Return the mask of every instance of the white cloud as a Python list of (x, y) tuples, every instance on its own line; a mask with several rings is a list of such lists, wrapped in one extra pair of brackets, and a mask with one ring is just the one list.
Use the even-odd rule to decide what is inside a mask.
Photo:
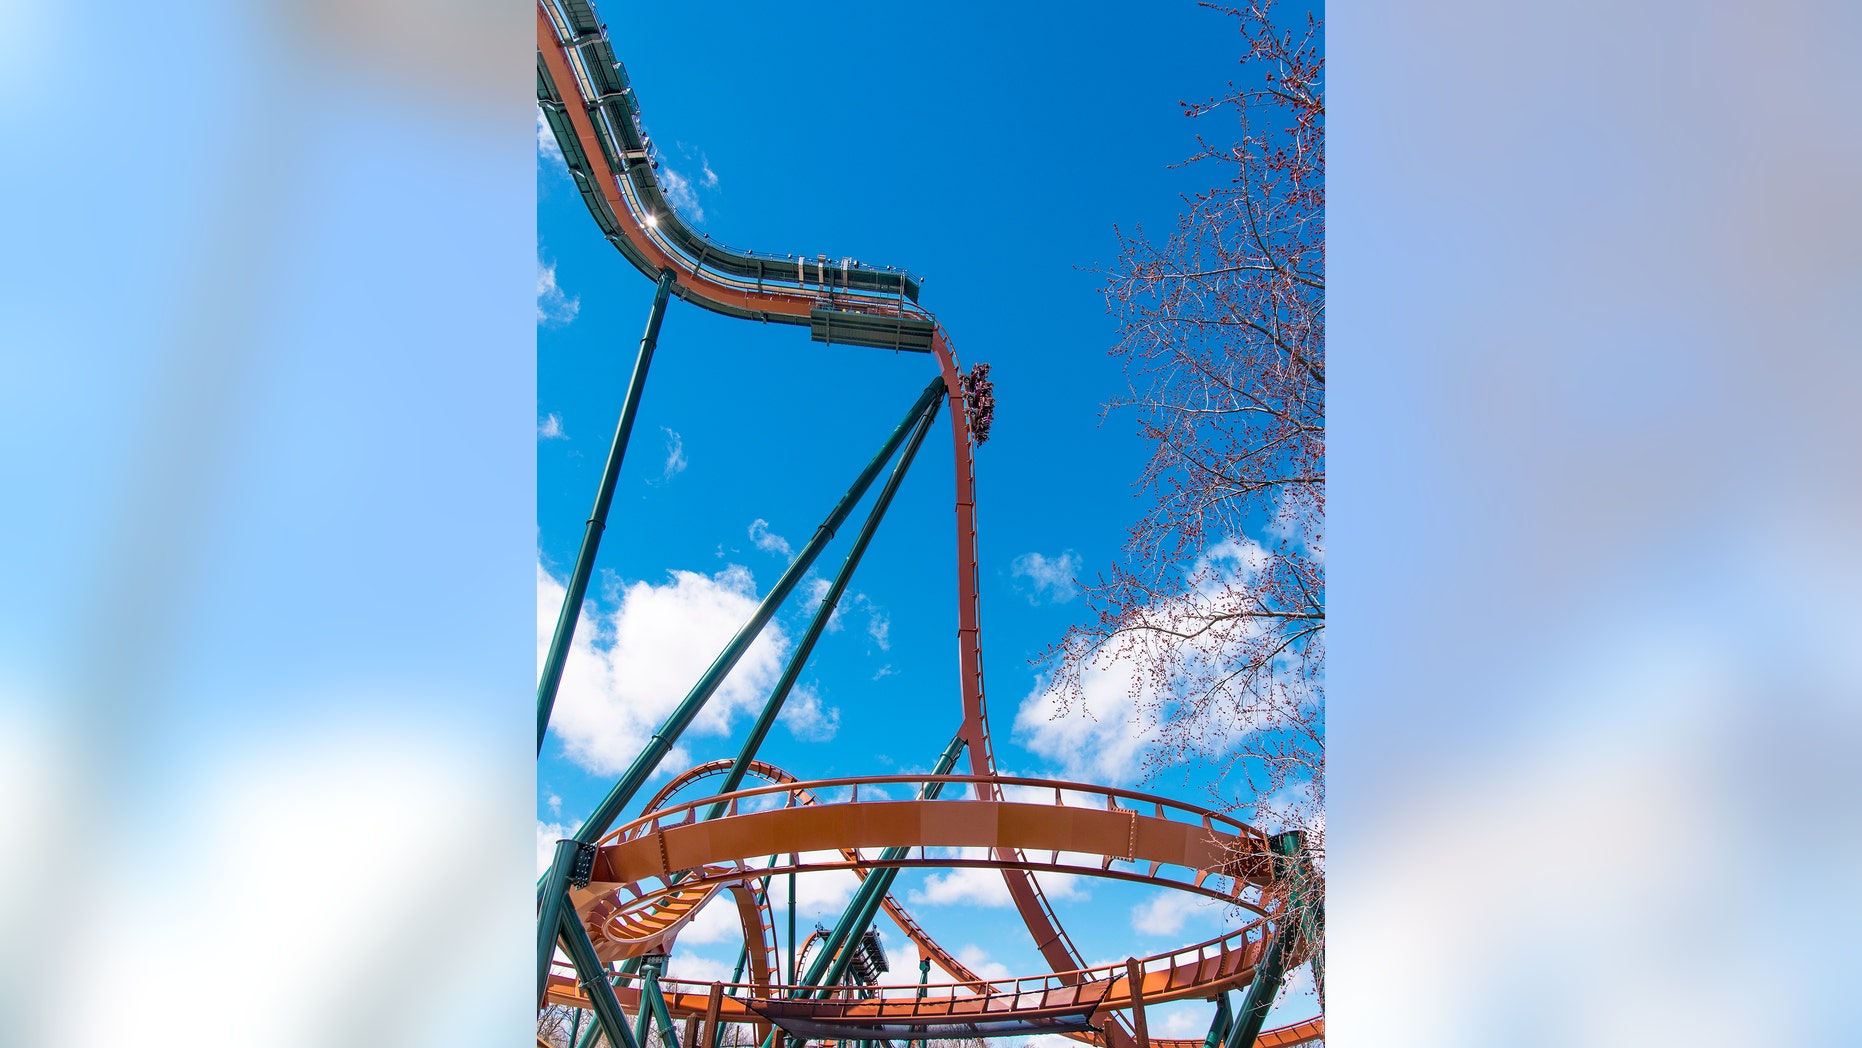
[(663, 472), (663, 480), (668, 480), (688, 467), (688, 461), (683, 450), (683, 442), (680, 434), (668, 427), (661, 427), (667, 438), (668, 452)]
[(560, 326), (573, 321), (579, 311), (579, 297), (570, 297), (559, 287), (556, 277), (556, 269), (554, 263), (546, 264), (539, 260), (537, 278), (537, 318), (539, 323), (548, 326)]
[(873, 675), (872, 680), (877, 681), (888, 676), (897, 675), (898, 671), (894, 670), (890, 663), (884, 665)]
[(689, 224), (704, 222), (704, 212), (690, 181), (668, 164), (663, 159), (657, 173), (664, 195), (675, 211)]
[(537, 137), (539, 154), (553, 160), (558, 164), (566, 164), (560, 145), (540, 108), (537, 113)]
[(1066, 603), (1079, 592), (1073, 580), (1080, 570), (1080, 557), (1069, 548), (1053, 560), (1038, 552), (1030, 552), (1016, 557), (1011, 564), (1011, 572), (1014, 577), (1028, 579), (1028, 598), (1031, 604), (1038, 604), (1045, 600), (1052, 603)]
[(869, 619), (868, 632), (880, 649), (890, 651), (889, 634), (890, 623), (888, 614), (868, 602)]
[[(922, 890), (914, 889), (907, 896), (912, 903), (923, 905), (943, 905), (964, 904), (988, 907), (1009, 907), (1013, 901), (1001, 872), (994, 869), (971, 867), (958, 867), (941, 874), (934, 873), (927, 877)], [(1045, 872), (1037, 877), (1043, 893), (1051, 901), (1065, 901), (1087, 898), (1074, 875)], [(962, 849), (955, 854), (969, 858), (983, 858), (987, 852), (975, 849)]]
[(718, 175), (709, 167), (708, 158), (701, 154), (701, 184), (707, 188), (716, 189), (719, 184)]
[(1218, 920), (1227, 912), (1227, 907), (1214, 900), (1183, 891), (1164, 889), (1131, 910), (1131, 924), (1133, 929), (1143, 935), (1163, 937), (1178, 934), (1187, 922), (1203, 924)]
[[(664, 586), (640, 582), (626, 587), (619, 607), (606, 616), (585, 611), (569, 655), (551, 723), (571, 760), (595, 774), (610, 775), (624, 769), (757, 606), (755, 583), (748, 569), (730, 564), (714, 576), (676, 570)], [(700, 734), (726, 734), (734, 715), (758, 710), (778, 675), (790, 641), (774, 621), (765, 627), (688, 730)], [(564, 588), (538, 565), (538, 658), (541, 665), (561, 606)], [(669, 769), (686, 756), (675, 750), (663, 765)]]
[[(1117, 657), (1109, 648), (1085, 662), (1079, 675), (1079, 695), (1072, 700), (1050, 688), (1051, 678), (1039, 675), (1016, 713), (1015, 737), (1031, 750), (1055, 763), (1060, 775), (1073, 780), (1125, 784), (1140, 781), (1156, 728), (1155, 711), (1176, 701), (1180, 680), (1159, 679), (1141, 672), (1138, 659)], [(1271, 561), (1271, 554), (1253, 539), (1229, 539), (1210, 546), (1187, 574), (1198, 581), (1194, 589), (1150, 609), (1149, 620), (1191, 632), (1207, 625), (1211, 613), (1233, 604)], [(1215, 720), (1200, 745), (1208, 752), (1219, 752), (1225, 747), (1238, 748), (1246, 735), (1284, 727), (1283, 712), (1270, 706), (1227, 721)], [(1251, 618), (1229, 627), (1220, 644), (1186, 649), (1184, 671), (1188, 678), (1206, 672), (1213, 676), (1218, 661), (1268, 627)], [(1169, 764), (1181, 754), (1154, 751), (1160, 763)]]
[(797, 686), (785, 703), (779, 719), (794, 737), (808, 741), (830, 741), (837, 735), (840, 719), (840, 712), (837, 707), (824, 707), (819, 695), (813, 691)]
[(972, 944), (967, 944), (955, 951), (957, 960), (981, 977), (988, 980), (1000, 980), (1012, 978), (1013, 974), (1003, 963), (991, 959), (986, 951)]
[(552, 793), (547, 799), (547, 805), (554, 814), (560, 815), (561, 810), (562, 800), (560, 796)]
[(566, 439), (566, 434), (563, 429), (561, 417), (554, 412), (545, 417), (539, 425), (538, 430), (540, 439)]
[[(806, 922), (817, 920), (829, 923), (841, 916), (859, 883), (855, 874), (847, 869), (803, 873), (796, 876), (796, 912), (798, 916), (798, 930), (806, 931)], [(787, 917), (787, 876), (772, 881), (769, 899), (772, 910)], [(839, 851), (814, 851), (800, 854), (804, 862), (842, 862), (844, 857)]]
[(742, 942), (742, 927), (734, 896), (727, 890), (721, 890), (708, 901), (681, 931), (677, 940), (680, 945), (699, 945), (720, 942)]
[[(730, 980), (734, 965), (676, 948), (667, 963), (666, 974), (668, 978), (687, 980), (695, 982), (726, 982)], [(682, 945), (685, 940), (683, 934), (679, 941)]]
[(908, 895), (910, 902), (921, 905), (941, 905), (966, 904), (990, 907), (1006, 907), (1012, 905), (1012, 900), (1001, 873), (996, 870), (981, 868), (957, 868), (941, 874), (935, 873), (927, 877), (922, 890), (914, 889)]
[(758, 517), (749, 527), (748, 534), (756, 547), (763, 550), (786, 558), (792, 556), (792, 548), (786, 539), (770, 531), (768, 521)]
[(1120, 785), (1138, 781), (1145, 749), (1146, 726), (1133, 694), (1140, 681), (1135, 663), (1106, 657), (1094, 660), (1081, 674), (1082, 702), (1070, 704), (1049, 688), (1048, 677), (1039, 676), (1017, 712), (1013, 736), (1031, 751), (1053, 763), (1064, 779)]
[(573, 835), (580, 824), (579, 820), (571, 823), (537, 822), (537, 872), (539, 876), (546, 872), (553, 862), (557, 841)]

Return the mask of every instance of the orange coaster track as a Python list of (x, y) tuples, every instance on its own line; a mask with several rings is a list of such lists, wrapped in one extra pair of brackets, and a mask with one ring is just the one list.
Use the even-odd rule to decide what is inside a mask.
[[(588, 0), (538, 0), (538, 100), (595, 221), (626, 258), (650, 276), (673, 272), (673, 295), (712, 311), (768, 323), (808, 325), (815, 340), (930, 352), (935, 357), (952, 405), (962, 728), (972, 774), (942, 777), (963, 799), (902, 801), (874, 797), (875, 788), (925, 783), (930, 777), (898, 776), (802, 783), (765, 764), (755, 770), (772, 784), (731, 793), (724, 817), (703, 822), (694, 802), (664, 805), (677, 787), (719, 770), (724, 761), (688, 770), (648, 806), (648, 813), (602, 840), (593, 881), (570, 896), (603, 961), (665, 952), (701, 907), (724, 892), (733, 895), (749, 945), (750, 982), (730, 985), (663, 980), (670, 1012), (688, 1018), (808, 1029), (808, 1036), (871, 1039), (1050, 1030), (1118, 1048), (1140, 1044), (1186, 1048), (1204, 1043), (1143, 1037), (1143, 1004), (1211, 996), (1250, 982), (1278, 905), (1262, 833), (1207, 810), (1124, 790), (996, 776), (984, 695), (976, 549), (974, 446), (961, 371), (945, 330), (916, 302), (918, 283), (908, 274), (841, 259), (772, 256), (729, 250), (686, 226), (661, 193), (631, 87)], [(919, 987), (876, 987), (874, 997), (854, 999), (774, 983), (774, 926), (749, 881), (792, 871), (849, 869), (863, 877), (876, 866), (860, 850), (909, 845), (918, 853), (890, 866), (983, 867), (1000, 871), (1021, 917), (1053, 974), (1010, 980), (983, 980), (944, 950), (889, 896), (883, 907), (922, 951), (956, 979), (916, 998)], [(1243, 929), (1184, 950), (1112, 967), (1090, 968), (1066, 934), (1034, 877), (1040, 870), (1109, 877), (1176, 888), (1230, 901), (1259, 915)], [(1297, 1045), (1323, 1036), (1322, 1017), (1259, 1034), (1258, 1045)], [(587, 1008), (572, 975), (551, 974), (550, 999)], [(782, 864), (782, 855), (837, 851), (841, 861)], [(616, 990), (624, 1007), (640, 1006), (640, 988), (626, 980)], [(932, 856), (931, 849), (959, 849), (964, 858)], [(772, 856), (777, 864), (752, 868), (749, 861)]]

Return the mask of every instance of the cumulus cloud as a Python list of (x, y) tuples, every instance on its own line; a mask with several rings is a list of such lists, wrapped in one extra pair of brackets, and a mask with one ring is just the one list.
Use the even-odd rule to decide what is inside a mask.
[(1080, 569), (1080, 557), (1070, 549), (1051, 559), (1038, 552), (1029, 552), (1016, 557), (1011, 564), (1012, 577), (1027, 580), (1026, 594), (1031, 604), (1050, 603), (1066, 603), (1078, 593), (1074, 580)]
[(966, 944), (954, 952), (957, 960), (983, 978), (989, 980), (999, 980), (1011, 978), (1013, 974), (1006, 965), (992, 959), (986, 951), (972, 944)]
[[(624, 769), (757, 606), (756, 586), (748, 569), (731, 564), (713, 576), (675, 570), (665, 584), (636, 583), (623, 590), (620, 605), (607, 615), (584, 613), (567, 662), (551, 723), (571, 761), (596, 774), (611, 775)], [(790, 640), (774, 621), (763, 629), (688, 731), (698, 734), (726, 734), (735, 715), (758, 710), (778, 675)], [(538, 565), (538, 658), (543, 661), (563, 598), (564, 587)], [(676, 751), (667, 761), (669, 768), (684, 756)]]
[(716, 189), (719, 184), (719, 179), (715, 172), (710, 168), (707, 157), (701, 154), (701, 183), (705, 188)]
[(1165, 889), (1131, 909), (1131, 927), (1140, 934), (1152, 936), (1171, 936), (1181, 932), (1187, 922), (1206, 923), (1221, 917), (1227, 911), (1223, 905), (1213, 900), (1187, 892)]
[(742, 941), (742, 928), (734, 897), (726, 890), (718, 894), (708, 901), (681, 931), (677, 940), (680, 946)]
[[(801, 921), (818, 920), (828, 922), (839, 918), (860, 882), (853, 872), (846, 870), (830, 870), (797, 874), (796, 879), (796, 913)], [(772, 883), (769, 899), (772, 909), (787, 918), (787, 885)], [(814, 851), (800, 853), (804, 862), (841, 862), (844, 858), (839, 851)]]
[[(666, 977), (703, 983), (730, 981), (734, 965), (706, 957), (681, 949), (675, 949), (667, 963)], [(685, 941), (683, 934), (678, 941), (682, 946)]]
[(921, 905), (941, 905), (966, 904), (990, 907), (1006, 907), (1012, 905), (1012, 900), (1000, 871), (980, 868), (957, 868), (941, 874), (935, 873), (927, 877), (922, 890), (914, 889), (908, 895), (909, 901)]
[(758, 518), (749, 525), (748, 534), (753, 543), (758, 549), (787, 558), (792, 557), (792, 548), (785, 538), (770, 531), (768, 521)]
[(666, 199), (677, 213), (688, 223), (695, 224), (704, 221), (704, 212), (691, 181), (662, 160), (657, 176)]
[(840, 710), (836, 707), (824, 707), (819, 695), (809, 690), (797, 686), (792, 692), (778, 719), (796, 738), (808, 741), (830, 741), (837, 735), (840, 720)]
[(553, 861), (557, 841), (573, 835), (581, 824), (579, 820), (567, 823), (543, 822), (539, 820), (536, 824), (537, 828), (537, 872), (539, 876), (548, 870)]
[(538, 150), (540, 155), (559, 164), (567, 165), (560, 146), (540, 109), (537, 113), (537, 134)]
[[(1000, 870), (972, 867), (958, 867), (941, 874), (935, 873), (927, 877), (923, 888), (910, 890), (908, 897), (911, 902), (921, 905), (974, 905), (988, 907), (1009, 907), (1013, 901)], [(1083, 899), (1087, 897), (1076, 876), (1046, 872), (1037, 877), (1043, 893), (1051, 902)], [(985, 858), (988, 852), (980, 849), (962, 849), (953, 852), (952, 857)]]
[[(1180, 699), (1177, 691), (1186, 680), (1220, 676), (1224, 660), (1272, 627), (1252, 618), (1227, 627), (1220, 644), (1184, 649), (1180, 678), (1164, 679), (1141, 672), (1138, 660), (1118, 657), (1109, 649), (1086, 660), (1079, 675), (1079, 702), (1053, 690), (1050, 676), (1039, 675), (1017, 711), (1014, 736), (1032, 751), (1053, 762), (1062, 776), (1078, 780), (1124, 784), (1140, 781), (1156, 732), (1155, 711)], [(1197, 581), (1194, 589), (1151, 608), (1150, 620), (1191, 634), (1207, 626), (1211, 615), (1234, 603), (1268, 566), (1272, 555), (1255, 540), (1230, 538), (1209, 546), (1186, 574)], [(1266, 704), (1230, 721), (1213, 720), (1201, 745), (1208, 753), (1239, 747), (1250, 733), (1275, 731), (1285, 727), (1285, 710)], [(1188, 755), (1155, 753), (1165, 764)], [(1291, 663), (1298, 655), (1287, 651), (1279, 659)]]
[(556, 268), (553, 263), (546, 264), (539, 259), (537, 281), (537, 318), (539, 323), (548, 326), (560, 326), (571, 322), (579, 311), (579, 297), (569, 297), (557, 283)]
[(668, 450), (663, 472), (662, 480), (668, 480), (688, 467), (688, 461), (683, 450), (682, 436), (671, 428), (662, 426), (662, 430), (666, 436)]
[(1124, 784), (1138, 781), (1146, 748), (1147, 723), (1134, 695), (1141, 682), (1134, 662), (1106, 657), (1094, 660), (1081, 675), (1082, 703), (1070, 704), (1049, 687), (1049, 678), (1040, 674), (1019, 708), (1014, 723), (1014, 737), (1033, 752), (1051, 762), (1063, 777), (1076, 781)]
[(555, 413), (549, 413), (539, 424), (538, 431), (540, 439), (566, 439), (566, 434), (563, 429), (562, 421), (559, 415)]
[(885, 612), (867, 601), (867, 608), (869, 616), (868, 633), (881, 650), (886, 651), (890, 650), (889, 637), (890, 622), (889, 615)]

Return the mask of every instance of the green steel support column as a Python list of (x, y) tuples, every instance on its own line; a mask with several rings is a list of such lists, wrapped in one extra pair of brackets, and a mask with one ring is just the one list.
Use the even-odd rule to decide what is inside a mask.
[(1287, 954), (1301, 934), (1306, 902), (1302, 890), (1303, 836), (1297, 832), (1277, 834), (1270, 839), (1276, 873), (1292, 881), (1283, 921), (1276, 927), (1232, 1028), (1226, 1048), (1252, 1048), (1285, 976)]
[(1227, 992), (1225, 990), (1215, 998), (1216, 1013), (1205, 1039), (1204, 1048), (1221, 1048), (1233, 1021)]
[[(923, 1000), (927, 995), (928, 976), (931, 965), (930, 959), (922, 956), (919, 963), (920, 971), (920, 983), (916, 996), (916, 1000)], [(921, 1040), (916, 1042), (920, 1048), (928, 1048), (928, 1040)]]
[(583, 1033), (581, 1039), (575, 1044), (574, 1048), (593, 1048), (600, 1039), (601, 1035), (601, 1027), (599, 1022), (592, 1022)]
[(643, 976), (640, 991), (640, 998), (634, 1030), (634, 1036), (640, 1048), (650, 1048), (648, 1037), (653, 1017), (647, 996), (649, 989), (657, 986), (657, 959), (649, 958), (644, 960), (640, 968)]
[[(877, 868), (865, 879), (805, 976), (798, 982), (807, 986), (832, 987), (843, 977), (853, 957), (851, 946), (871, 923), (898, 872), (897, 868)], [(932, 773), (938, 775), (949, 774), (964, 746), (964, 739), (959, 735), (950, 742)], [(898, 861), (911, 850), (903, 846), (885, 849), (880, 858), (881, 863)], [(921, 795), (923, 799), (935, 799), (941, 791), (943, 783), (927, 782)]]
[(605, 834), (641, 787), (648, 781), (666, 755), (809, 568), (925, 411), (942, 398), (945, 391), (941, 378), (930, 383), (901, 422), (770, 591), (751, 618), (734, 637), (576, 834), (575, 839), (591, 843)]
[(740, 956), (734, 969), (731, 981), (734, 984), (741, 983), (743, 973), (747, 965), (749, 948), (747, 942), (740, 951)]
[[(718, 792), (722, 795), (738, 789), (758, 750), (775, 723), (784, 703), (830, 619), (937, 415), (940, 399), (935, 399), (926, 407), (844, 560), (751, 730)], [(714, 819), (723, 814), (728, 802), (721, 800), (712, 806), (705, 818)]]
[(576, 1007), (573, 1011), (571, 1031), (568, 1039), (570, 1044), (573, 1045), (578, 1041), (583, 1017), (583, 1010)]
[(671, 268), (662, 271), (616, 429), (591, 514), (586, 527), (538, 685), (537, 702), (537, 748), (541, 751), (565, 664), (614, 493), (675, 275)]
[[(871, 923), (898, 872), (898, 868), (880, 868), (874, 870), (865, 878), (805, 975), (796, 981), (798, 986), (823, 987), (820, 995), (826, 997), (845, 975), (853, 957), (852, 945)], [(966, 744), (960, 734), (952, 739), (931, 774), (948, 775)], [(879, 863), (896, 862), (910, 852), (908, 847), (892, 847), (881, 853)], [(941, 793), (942, 783), (928, 782), (921, 793), (921, 799), (934, 799)], [(773, 1029), (761, 1048), (772, 1048), (780, 1031)], [(798, 1048), (805, 1043), (801, 1038), (790, 1037), (791, 1048)]]
[(571, 908), (563, 907), (559, 926), (561, 939), (575, 965), (579, 980), (590, 999), (597, 1018), (596, 1028), (603, 1032), (610, 1048), (640, 1048), (639, 1043), (632, 1035), (608, 979), (608, 973), (599, 960), (580, 920)]
[[(643, 1022), (650, 1011), (658, 1030), (662, 1048), (680, 1048), (675, 1028), (663, 996), (659, 980), (660, 966), (651, 964), (646, 967), (645, 983), (642, 988), (642, 999), (640, 1011)], [(639, 1038), (642, 1048), (646, 1048), (646, 1039), (644, 1035)]]
[(539, 1010), (543, 1007), (547, 986), (548, 975), (559, 937), (555, 930), (560, 922), (562, 913), (569, 908), (566, 904), (567, 889), (578, 856), (583, 850), (583, 845), (571, 839), (562, 839), (557, 842), (555, 855), (544, 882), (552, 888), (543, 892), (539, 901), (538, 932), (538, 964), (537, 997)]

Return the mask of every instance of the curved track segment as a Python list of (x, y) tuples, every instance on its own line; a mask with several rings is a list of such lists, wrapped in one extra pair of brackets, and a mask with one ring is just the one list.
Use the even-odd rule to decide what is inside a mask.
[[(933, 987), (921, 998), (915, 986), (866, 988), (872, 997), (811, 997), (807, 988), (729, 986), (730, 1021), (768, 1020), (796, 1035), (837, 1040), (1084, 1032), (1106, 1028), (1118, 1009), (1212, 996), (1249, 983), (1262, 957), (1278, 905), (1267, 841), (1258, 831), (1205, 809), (1129, 791), (1045, 780), (951, 776), (888, 776), (806, 782), (787, 781), (726, 794), (727, 814), (706, 822), (698, 816), (720, 798), (706, 797), (660, 808), (611, 832), (600, 844), (589, 885), (572, 896), (579, 913), (595, 913), (616, 893), (638, 893), (645, 882), (660, 881), (672, 893), (700, 896), (758, 877), (833, 869), (870, 870), (880, 864), (862, 854), (897, 845), (919, 849), (890, 866), (1006, 868), (1009, 853), (1021, 867), (1118, 878), (1205, 894), (1255, 911), (1262, 918), (1219, 938), (1139, 962), (1136, 992), (1125, 964), (1017, 980), (968, 980)], [(932, 780), (1009, 799), (860, 800), (858, 795)], [(675, 1012), (695, 1015), (709, 1000), (709, 989), (666, 980)], [(780, 853), (771, 867), (751, 866), (751, 860), (779, 852), (841, 852), (844, 861), (784, 861)], [(927, 848), (962, 848), (988, 858), (952, 859), (927, 856)], [(567, 1004), (573, 996), (572, 980), (563, 978), (555, 991)], [(1261, 1044), (1300, 1043), (1285, 1029)], [(662, 791), (656, 802), (669, 799), (677, 785)], [(786, 776), (765, 765), (765, 777)]]

